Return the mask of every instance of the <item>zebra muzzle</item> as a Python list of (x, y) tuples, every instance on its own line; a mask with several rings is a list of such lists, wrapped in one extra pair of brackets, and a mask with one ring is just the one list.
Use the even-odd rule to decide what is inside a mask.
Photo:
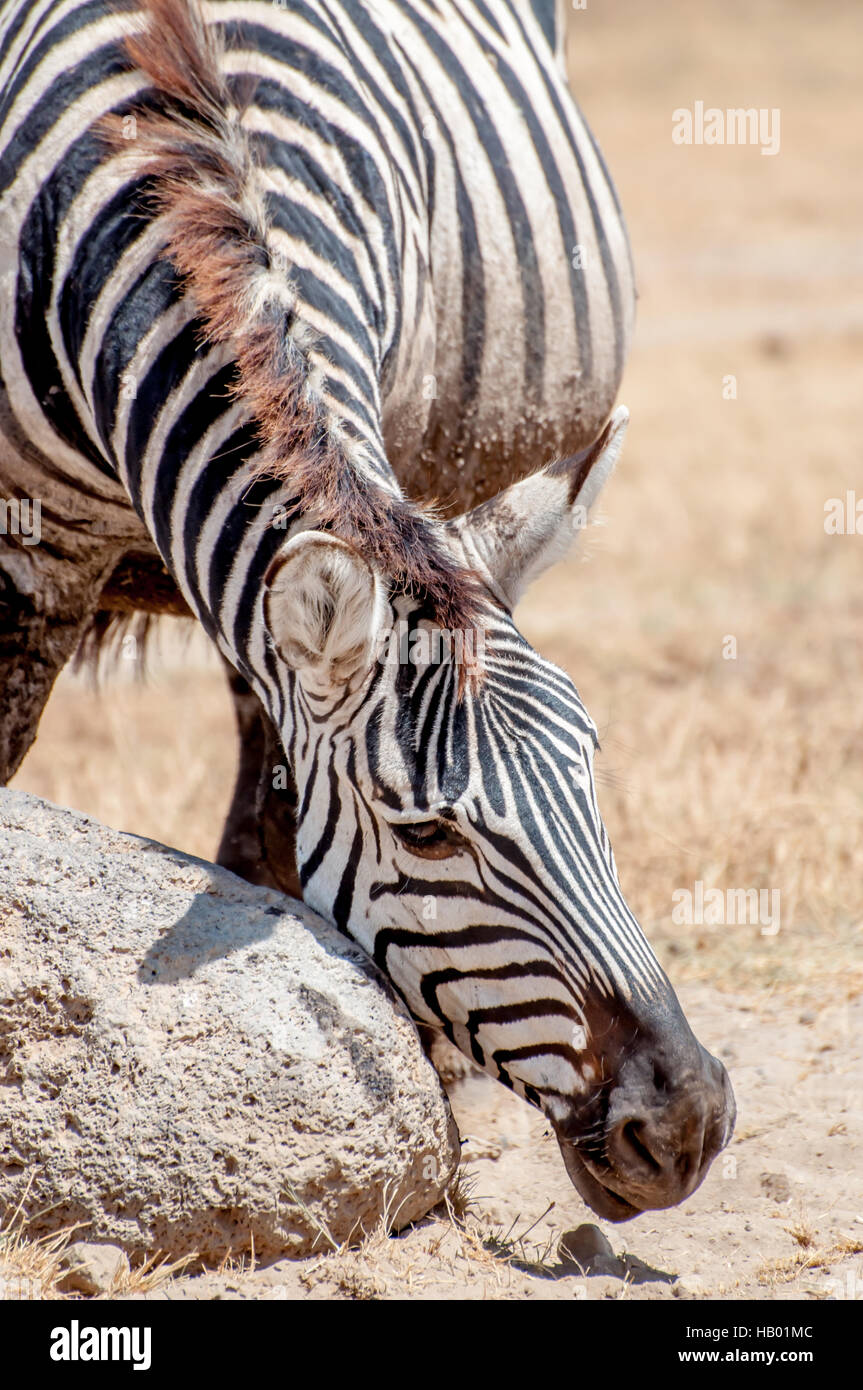
[(606, 1220), (622, 1222), (644, 1211), (674, 1207), (688, 1198), (702, 1182), (717, 1154), (727, 1145), (733, 1131), (737, 1111), (729, 1077), (721, 1062), (707, 1052), (690, 1033), (687, 1039), (674, 1041), (673, 1049), (645, 1046), (626, 1057), (611, 1088), (597, 1093), (590, 1107), (579, 1106), (567, 1122), (554, 1125), (570, 1180), (593, 1211)]

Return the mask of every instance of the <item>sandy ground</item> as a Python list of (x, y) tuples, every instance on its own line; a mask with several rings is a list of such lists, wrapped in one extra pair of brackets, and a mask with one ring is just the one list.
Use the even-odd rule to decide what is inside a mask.
[[(253, 1273), (236, 1269), (161, 1282), (149, 1297), (832, 1297), (863, 1295), (863, 932), (863, 738), (857, 690), (863, 665), (863, 536), (826, 534), (824, 504), (853, 488), (862, 500), (860, 359), (863, 352), (863, 187), (859, 175), (861, 14), (854, 4), (717, 0), (646, 7), (641, 0), (609, 0), (572, 14), (570, 60), (577, 94), (613, 170), (630, 228), (641, 292), (637, 337), (621, 395), (633, 414), (625, 455), (585, 551), (537, 585), (518, 615), (529, 638), (572, 673), (601, 731), (600, 798), (628, 897), (676, 986), (698, 1037), (728, 1063), (740, 1107), (736, 1139), (686, 1206), (605, 1231), (614, 1249), (587, 1274), (558, 1254), (559, 1237), (592, 1219), (572, 1189), (541, 1118), (483, 1077), (452, 1083), (473, 1199), (459, 1224), (444, 1213), (395, 1240), (377, 1231), (361, 1249)], [(145, 686), (128, 680), (141, 662), (122, 662), (99, 695), (74, 677), (62, 679), (15, 785), (199, 854), (213, 855), (233, 776), (232, 718), (220, 674), (199, 640), (182, 650), (171, 632)], [(781, 150), (773, 158), (747, 147), (680, 147), (671, 143), (671, 112), (695, 103), (781, 110)], [(775, 936), (755, 924), (708, 927), (673, 922), (673, 893), (704, 887), (779, 892), (782, 918)], [(732, 375), (737, 397), (722, 393)]]

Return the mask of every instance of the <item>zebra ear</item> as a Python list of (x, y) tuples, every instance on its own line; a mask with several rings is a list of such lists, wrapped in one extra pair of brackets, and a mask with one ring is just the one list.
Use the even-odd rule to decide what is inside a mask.
[(324, 532), (308, 531), (293, 537), (273, 559), (264, 580), (263, 613), (266, 629), (280, 658), (297, 672), (301, 680), (320, 692), (339, 689), (371, 665), (383, 626), (389, 615), (385, 584), (369, 562), (343, 540)]
[(461, 544), (466, 564), (486, 577), (494, 594), (511, 611), (532, 581), (552, 565), (565, 558), (620, 454), (629, 418), (627, 409), (619, 406), (596, 441), (583, 452), (550, 465), (514, 485), (448, 525)]

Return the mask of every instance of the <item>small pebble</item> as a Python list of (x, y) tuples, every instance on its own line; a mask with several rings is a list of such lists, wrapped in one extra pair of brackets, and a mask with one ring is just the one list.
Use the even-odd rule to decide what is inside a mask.
[(673, 1297), (684, 1299), (695, 1299), (703, 1296), (704, 1288), (703, 1279), (699, 1276), (692, 1274), (679, 1276), (673, 1286), (672, 1291)]
[(78, 1241), (69, 1245), (62, 1254), (59, 1264), (68, 1271), (58, 1285), (64, 1291), (71, 1291), (94, 1295), (107, 1292), (118, 1277), (130, 1270), (125, 1251), (113, 1244)]
[[(559, 1257), (563, 1260), (577, 1264), (584, 1270), (592, 1269), (595, 1261), (599, 1259), (616, 1260), (615, 1253), (607, 1237), (598, 1227), (592, 1224), (584, 1224), (563, 1234), (558, 1247)], [(604, 1270), (600, 1272), (617, 1272)]]

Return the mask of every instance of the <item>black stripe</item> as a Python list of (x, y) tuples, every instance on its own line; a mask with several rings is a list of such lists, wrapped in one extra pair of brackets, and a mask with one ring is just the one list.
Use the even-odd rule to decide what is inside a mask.
[(335, 767), (331, 762), (327, 770), (329, 786), (329, 801), (325, 826), (309, 858), (299, 866), (301, 884), (304, 889), (317, 871), (332, 846), (338, 821), (339, 799), (338, 779)]
[(348, 861), (342, 875), (338, 891), (332, 909), (333, 919), (339, 930), (347, 934), (353, 900), (357, 869), (362, 854), (363, 840), (361, 828), (358, 823), (353, 839)]

